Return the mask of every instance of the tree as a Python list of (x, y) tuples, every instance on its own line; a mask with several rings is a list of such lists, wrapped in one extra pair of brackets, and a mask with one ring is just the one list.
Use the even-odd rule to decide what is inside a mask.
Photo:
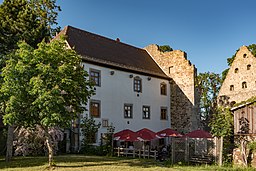
[(107, 127), (107, 133), (104, 134), (104, 137), (103, 135), (101, 141), (101, 145), (103, 148), (103, 154), (111, 156), (113, 155), (113, 137), (115, 130), (115, 126), (114, 128), (113, 123), (111, 123), (110, 126)]
[(3, 69), (2, 76), (4, 81), (0, 91), (6, 97), (6, 105), (4, 119), (4, 123), (7, 124), (28, 127), (33, 127), (38, 126), (42, 128), (46, 134), (45, 141), (47, 145), (49, 156), (49, 167), (52, 167), (53, 159), (53, 141), (50, 135), (50, 129), (54, 127), (67, 127), (71, 124), (71, 120), (75, 119), (80, 114), (84, 111), (89, 97), (93, 94), (92, 84), (87, 78), (88, 74), (81, 66), (82, 58), (76, 54), (74, 50), (67, 48), (65, 41), (63, 39), (59, 40), (54, 40), (48, 44), (44, 42), (38, 44), (38, 49), (33, 48), (24, 42), (19, 44), (19, 49), (9, 55), (6, 65)]
[(56, 22), (57, 16), (57, 11), (60, 11), (60, 7), (56, 5), (56, 0), (4, 0), (3, 4), (0, 7), (0, 19), (1, 23), (0, 32), (0, 54), (6, 54), (12, 50), (17, 48), (18, 41), (22, 40), (30, 45), (35, 48), (42, 40), (49, 41), (53, 34), (60, 28), (50, 28), (58, 23)]
[(81, 128), (82, 134), (84, 138), (83, 139), (83, 145), (86, 149), (87, 148), (92, 144), (95, 143), (95, 135), (98, 131), (99, 127), (100, 129), (101, 124), (100, 122), (96, 124), (96, 122), (93, 118), (88, 116), (87, 114), (86, 116), (82, 118), (82, 122), (80, 126)]
[(174, 50), (168, 45), (164, 45), (160, 46), (158, 44), (158, 50), (160, 50), (162, 52), (169, 52)]
[[(7, 54), (14, 50), (18, 48), (17, 43), (21, 40), (26, 42), (33, 47), (36, 48), (37, 44), (43, 40), (49, 41), (54, 33), (60, 29), (58, 28), (51, 28), (57, 24), (56, 20), (57, 18), (57, 12), (60, 11), (60, 7), (56, 5), (56, 0), (4, 0), (3, 4), (0, 5), (0, 54), (0, 72), (5, 65), (5, 62), (7, 58)], [(14, 128), (11, 124), (8, 127), (7, 145), (6, 162), (10, 160), (12, 156), (12, 152), (13, 132)], [(5, 104), (3, 98), (2, 98), (0, 103)], [(2, 84), (2, 79), (0, 76), (0, 84)], [(4, 115), (3, 114), (3, 109), (0, 114)]]
[(222, 106), (218, 107), (216, 113), (214, 113), (209, 125), (211, 128), (211, 134), (215, 136), (221, 138), (221, 144), (223, 144), (222, 148), (220, 153), (222, 157), (222, 153), (223, 153), (224, 159), (226, 162), (231, 163), (232, 161), (232, 155), (234, 147), (234, 132), (233, 115), (229, 107), (220, 107)]
[(228, 137), (233, 135), (234, 134), (233, 131), (234, 127), (233, 124), (233, 115), (229, 108), (218, 107), (216, 111), (216, 113), (214, 113), (209, 124), (211, 128), (211, 132), (214, 136), (219, 137)]
[(200, 111), (202, 124), (205, 130), (210, 130), (209, 126), (208, 125), (213, 114), (216, 113), (217, 109), (217, 98), (221, 85), (221, 78), (219, 74), (212, 73), (208, 72), (204, 73), (200, 73), (197, 77), (198, 82), (197, 87), (199, 91), (200, 103)]

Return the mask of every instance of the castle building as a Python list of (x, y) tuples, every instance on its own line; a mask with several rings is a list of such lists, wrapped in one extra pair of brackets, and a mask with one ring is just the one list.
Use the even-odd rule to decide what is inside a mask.
[[(186, 132), (197, 129), (197, 121), (195, 89), (195, 83), (196, 69), (186, 58), (185, 53), (180, 51), (167, 52), (163, 53), (158, 50), (156, 45), (151, 45), (143, 49), (139, 48), (123, 43), (118, 39), (114, 40), (95, 34), (69, 26), (67, 26), (56, 36), (64, 35), (67, 37), (66, 41), (69, 47), (74, 49), (78, 54), (82, 56), (84, 69), (89, 73), (89, 77), (95, 84), (95, 95), (92, 96), (87, 105), (88, 111), (81, 115), (85, 116), (87, 114), (95, 119), (96, 123), (100, 121), (101, 125), (95, 139), (95, 144), (100, 144), (101, 137), (107, 132), (107, 128), (112, 124), (115, 128), (115, 132), (127, 129), (135, 131), (143, 128), (147, 128), (156, 132), (170, 127), (179, 131)], [(83, 137), (80, 136), (79, 123), (70, 132), (66, 132), (66, 137), (70, 137), (72, 149), (75, 150), (81, 146), (81, 141)], [(162, 55), (164, 59), (160, 59)]]

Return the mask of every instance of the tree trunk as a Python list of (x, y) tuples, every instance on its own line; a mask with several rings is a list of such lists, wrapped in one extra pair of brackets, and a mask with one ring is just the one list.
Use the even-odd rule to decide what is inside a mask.
[(46, 131), (46, 142), (48, 150), (48, 154), (49, 164), (49, 168), (52, 168), (53, 164), (53, 145), (51, 136), (48, 131), (48, 129), (44, 130)]
[(243, 137), (242, 136), (240, 143), (241, 141), (241, 152), (244, 166), (247, 167), (248, 164), (247, 159), (247, 151), (246, 146), (247, 148), (247, 142), (245, 138)]
[(8, 127), (7, 142), (6, 144), (7, 148), (6, 155), (6, 159), (5, 157), (6, 162), (9, 162), (11, 160), (13, 151), (13, 146), (14, 130), (14, 126), (9, 125)]

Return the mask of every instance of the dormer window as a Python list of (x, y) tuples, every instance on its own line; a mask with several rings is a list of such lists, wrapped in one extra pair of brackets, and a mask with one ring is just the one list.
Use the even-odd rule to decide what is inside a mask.
[(242, 82), (242, 87), (243, 89), (247, 88), (247, 83), (246, 82)]
[(251, 69), (251, 65), (249, 63), (247, 66), (247, 70), (250, 70)]
[(137, 92), (142, 92), (142, 79), (141, 78), (137, 76), (137, 77), (134, 78), (134, 91)]
[(230, 85), (230, 91), (234, 91), (234, 85)]
[(237, 67), (235, 70), (235, 73), (238, 73), (239, 69)]

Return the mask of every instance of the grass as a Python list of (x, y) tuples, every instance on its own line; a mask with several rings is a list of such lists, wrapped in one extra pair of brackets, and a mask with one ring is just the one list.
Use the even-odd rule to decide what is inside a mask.
[[(91, 171), (157, 171), (191, 171), (196, 170), (203, 171), (214, 170), (212, 171), (219, 170), (243, 170), (238, 168), (225, 167), (211, 166), (207, 165), (195, 166), (182, 166), (176, 165), (172, 166), (165, 163), (155, 161), (151, 159), (134, 159), (128, 158), (106, 157), (93, 156), (75, 155), (65, 155), (61, 156), (56, 156), (55, 159), (56, 166), (55, 166), (54, 170), (59, 171), (84, 171), (82, 170)], [(40, 170), (44, 171), (47, 170), (47, 163), (48, 157), (14, 157), (10, 163), (5, 163), (4, 157), (0, 157), (0, 171), (35, 171)], [(249, 168), (248, 170), (253, 170), (255, 169)]]

